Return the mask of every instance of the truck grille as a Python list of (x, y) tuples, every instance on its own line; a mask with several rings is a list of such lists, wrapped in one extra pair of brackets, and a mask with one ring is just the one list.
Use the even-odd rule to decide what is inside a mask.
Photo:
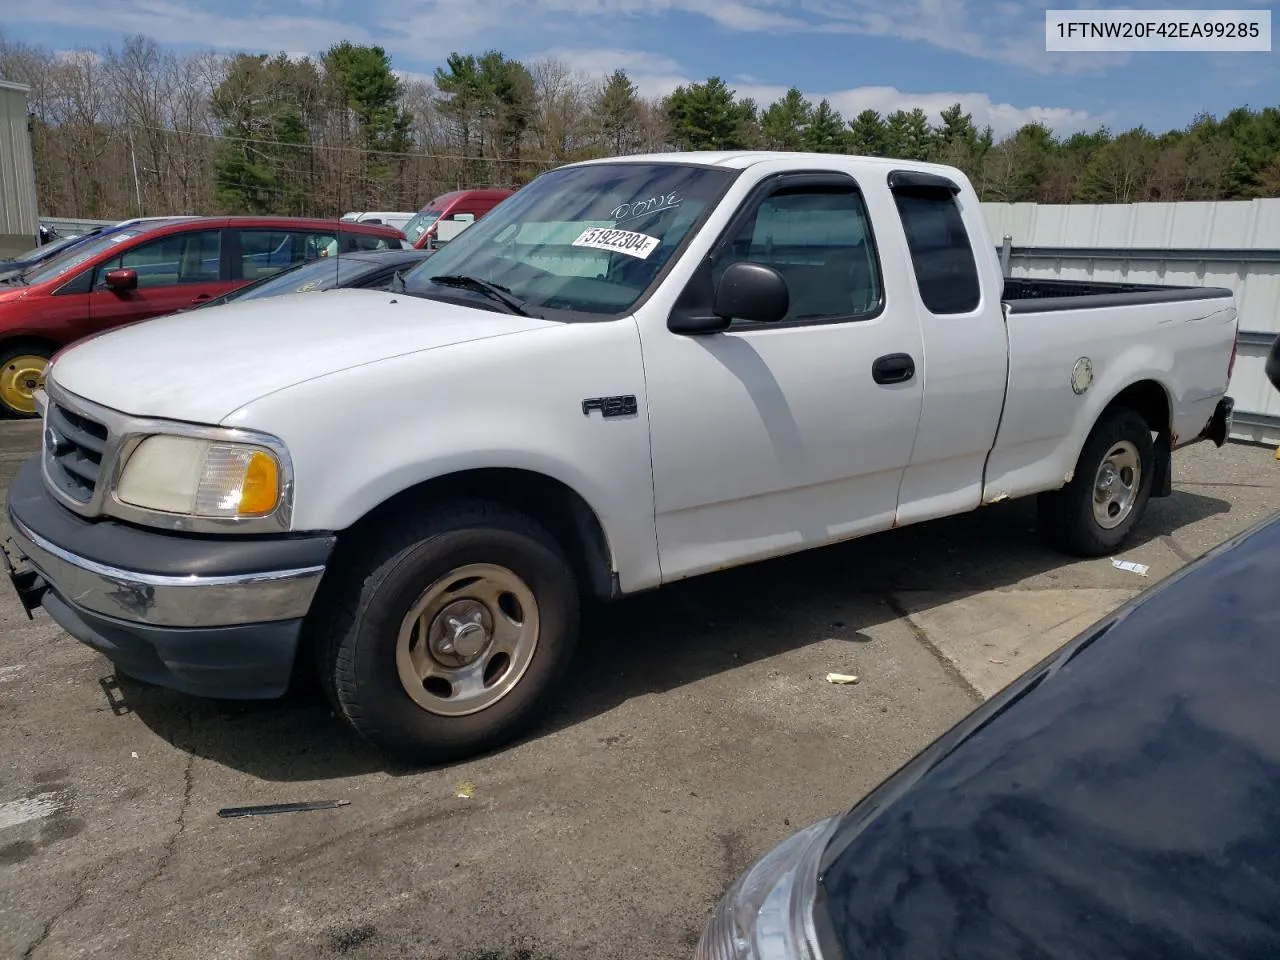
[(92, 497), (96, 488), (109, 432), (106, 426), (50, 401), (46, 416), (45, 447), (49, 478), (65, 495), (78, 502), (87, 503)]

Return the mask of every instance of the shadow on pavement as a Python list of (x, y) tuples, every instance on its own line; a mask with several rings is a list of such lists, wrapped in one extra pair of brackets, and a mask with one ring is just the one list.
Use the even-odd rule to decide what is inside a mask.
[[(830, 638), (866, 643), (865, 630), (898, 617), (890, 597), (898, 591), (944, 591), (949, 599), (1010, 586), (1035, 575), (1052, 573), (1074, 561), (1042, 544), (1036, 532), (1034, 501), (1027, 499), (875, 535), (854, 541), (700, 577), (585, 612), (579, 654), (556, 711), (529, 739), (541, 737), (609, 710), (633, 697), (674, 689), (724, 671)], [(333, 715), (313, 684), (303, 684), (283, 700), (252, 703), (201, 700), (121, 679), (117, 695), (121, 709), (131, 710), (152, 730), (181, 749), (269, 781), (322, 780), (382, 771), (395, 775), (422, 771), (399, 766), (366, 744)], [(1231, 508), (1227, 501), (1177, 490), (1170, 498), (1153, 502), (1125, 552)]]

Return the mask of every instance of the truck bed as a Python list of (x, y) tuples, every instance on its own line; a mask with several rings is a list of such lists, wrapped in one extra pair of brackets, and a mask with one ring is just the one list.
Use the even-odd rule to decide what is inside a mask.
[(1010, 313), (1024, 313), (1126, 306), (1230, 297), (1231, 291), (1224, 288), (1054, 279), (1005, 277), (1002, 299)]
[(1158, 419), (1169, 418), (1172, 438), (1193, 439), (1201, 433), (1226, 388), (1237, 317), (1231, 291), (1223, 288), (1006, 277), (1003, 288), (1008, 344), (1008, 367), (1006, 399), (997, 440), (986, 470), (987, 501), (996, 496), (1016, 497), (1061, 484), (1072, 476), (1082, 439), (1090, 433), (1098, 408), (1086, 400), (1089, 396), (1114, 397), (1128, 385), (1141, 383)]

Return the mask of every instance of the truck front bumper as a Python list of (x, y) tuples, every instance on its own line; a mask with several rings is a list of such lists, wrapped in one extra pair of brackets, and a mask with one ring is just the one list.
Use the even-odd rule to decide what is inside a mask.
[(28, 615), (39, 605), (69, 634), (105, 655), (123, 675), (196, 695), (246, 699), (272, 698), (284, 694), (291, 677), (302, 626), (336, 539), (331, 534), (264, 538), (191, 536), (148, 530), (109, 520), (88, 521), (63, 508), (45, 491), (38, 456), (22, 466), (11, 484), (7, 512), (12, 534), (0, 553)]

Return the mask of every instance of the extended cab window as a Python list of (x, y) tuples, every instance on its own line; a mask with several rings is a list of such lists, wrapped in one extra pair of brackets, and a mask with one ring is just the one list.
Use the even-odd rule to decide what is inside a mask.
[(976, 309), (980, 301), (980, 286), (974, 254), (955, 198), (947, 189), (904, 189), (894, 190), (895, 199), (905, 232), (920, 295), (925, 306), (931, 313), (940, 315), (966, 313)]
[(730, 241), (727, 252), (716, 260), (712, 274), (715, 281), (733, 261), (751, 261), (777, 269), (787, 283), (791, 303), (785, 320), (856, 319), (877, 313), (882, 297), (882, 285), (865, 205), (853, 184), (781, 189), (761, 201), (752, 215)]
[(220, 279), (220, 229), (178, 233), (141, 243), (118, 256), (98, 265), (95, 275), (94, 290), (106, 290), (105, 277), (107, 272), (117, 269), (131, 269), (136, 272), (139, 289), (194, 283), (214, 283)]
[[(406, 291), (414, 296), (464, 300), (492, 309), (493, 299), (446, 278), (470, 277), (501, 286), (527, 309), (543, 315), (549, 310), (617, 316), (627, 312), (646, 293), (731, 181), (732, 171), (677, 163), (617, 162), (570, 167), (544, 174), (470, 226), (406, 277)], [(447, 279), (433, 284), (432, 277)]]

